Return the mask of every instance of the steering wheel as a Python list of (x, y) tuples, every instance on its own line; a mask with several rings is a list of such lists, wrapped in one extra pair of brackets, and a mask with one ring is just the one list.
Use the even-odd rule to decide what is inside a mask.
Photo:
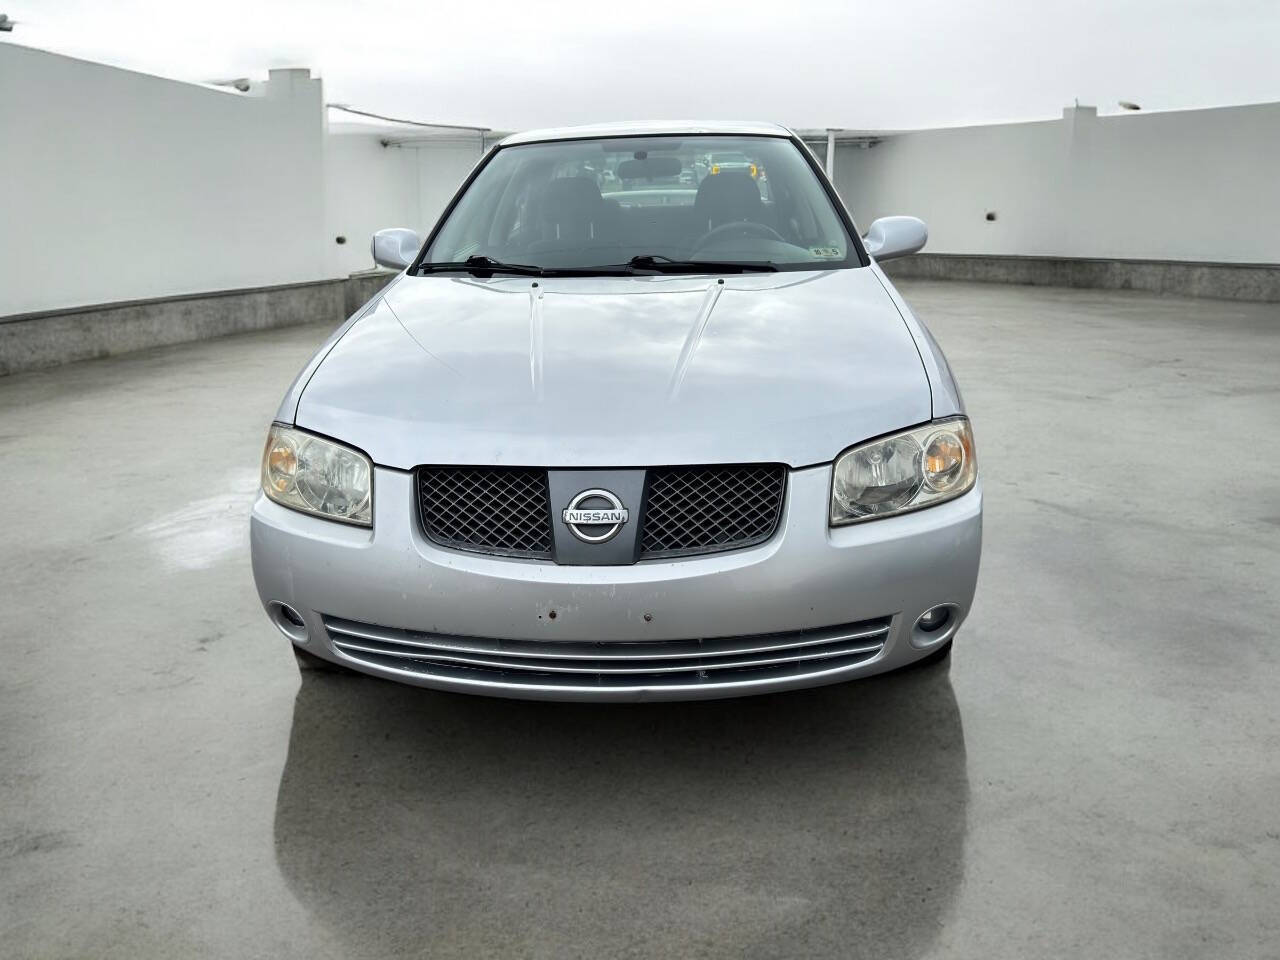
[(699, 238), (694, 245), (693, 250), (698, 251), (709, 244), (715, 239), (733, 232), (745, 237), (755, 236), (764, 239), (773, 239), (784, 243), (788, 242), (778, 232), (764, 223), (743, 220), (722, 224), (711, 229)]

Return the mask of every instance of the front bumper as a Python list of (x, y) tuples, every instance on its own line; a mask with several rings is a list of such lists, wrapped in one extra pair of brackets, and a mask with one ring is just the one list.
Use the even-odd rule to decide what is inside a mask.
[[(369, 674), (438, 689), (533, 699), (589, 700), (705, 699), (809, 687), (884, 672), (918, 660), (952, 637), (972, 606), (981, 549), (981, 487), (948, 503), (899, 516), (835, 529), (827, 527), (831, 465), (791, 471), (782, 522), (773, 539), (756, 547), (714, 555), (620, 566), (570, 566), (468, 554), (440, 548), (425, 538), (416, 518), (413, 474), (376, 467), (373, 529), (349, 527), (291, 511), (259, 495), (251, 519), (252, 560), (258, 593), (270, 612), (286, 604), (301, 615), (305, 625), (287, 630), (311, 654)], [(936, 604), (953, 604), (953, 617), (945, 629), (926, 638), (913, 629), (919, 615)], [(448, 663), (410, 653), (427, 648), (447, 652)], [(698, 656), (710, 666), (734, 669), (688, 670)], [(687, 665), (676, 681), (663, 663)], [(814, 653), (837, 641), (840, 655)], [(536, 663), (562, 665), (535, 671)], [(762, 668), (764, 648), (774, 652)]]

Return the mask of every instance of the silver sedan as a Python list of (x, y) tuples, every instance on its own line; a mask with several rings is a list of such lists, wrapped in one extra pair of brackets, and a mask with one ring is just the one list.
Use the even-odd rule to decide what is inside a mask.
[[(877, 220), (862, 239), (818, 163), (793, 133), (766, 123), (571, 128), (510, 136), (481, 161), (424, 242), (406, 228), (378, 232), (373, 257), (401, 273), (330, 337), (295, 380), (270, 427), (252, 519), (253, 570), (262, 603), (304, 668), (347, 669), (427, 687), (500, 696), (572, 700), (660, 700), (726, 697), (828, 684), (946, 657), (973, 601), (981, 546), (982, 501), (971, 428), (943, 353), (876, 263), (923, 247), (925, 225), (907, 216)], [(747, 168), (716, 168), (708, 159), (729, 154), (745, 156)]]

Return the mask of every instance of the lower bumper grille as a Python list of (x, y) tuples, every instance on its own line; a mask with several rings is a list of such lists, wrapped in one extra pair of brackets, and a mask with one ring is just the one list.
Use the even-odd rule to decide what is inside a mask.
[(889, 635), (889, 617), (846, 625), (791, 632), (716, 639), (605, 643), (587, 642), (503, 640), (428, 633), (370, 625), (324, 615), (323, 622), (335, 649), (348, 660), (434, 678), (464, 680), (501, 686), (574, 687), (590, 690), (643, 687), (697, 687), (821, 674), (869, 661), (880, 653)]

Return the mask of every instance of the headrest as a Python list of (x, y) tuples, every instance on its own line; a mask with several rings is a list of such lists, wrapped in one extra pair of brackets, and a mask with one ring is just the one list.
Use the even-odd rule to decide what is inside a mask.
[(755, 219), (759, 217), (762, 203), (758, 185), (746, 172), (731, 171), (705, 177), (699, 187), (695, 202), (695, 209), (701, 215), (716, 223)]
[(759, 204), (761, 199), (757, 183), (747, 173), (740, 171), (731, 171), (705, 177), (700, 185), (695, 202), (697, 206), (719, 202), (733, 202), (750, 205)]
[(599, 208), (603, 201), (598, 187), (592, 178), (576, 176), (552, 179), (544, 189), (542, 201), (542, 215), (547, 222), (555, 222), (574, 217), (590, 216)]

